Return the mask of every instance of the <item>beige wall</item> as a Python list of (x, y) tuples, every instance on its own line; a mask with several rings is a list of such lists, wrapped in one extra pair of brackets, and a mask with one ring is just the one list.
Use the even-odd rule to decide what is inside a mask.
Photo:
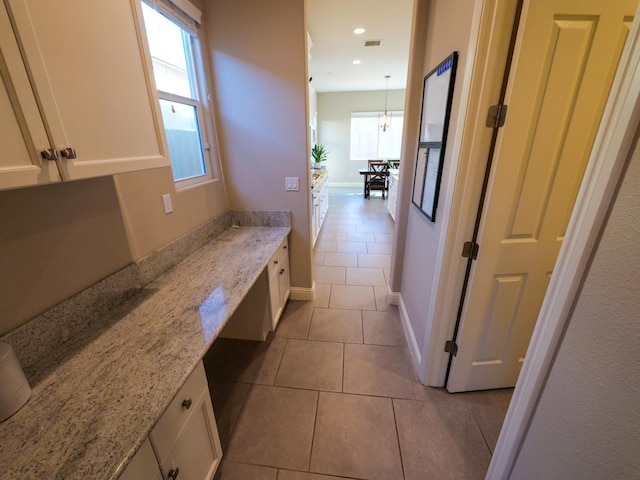
[(638, 300), (640, 296), (640, 253), (635, 246), (640, 235), (640, 147), (636, 151), (629, 166), (553, 364), (510, 478), (519, 480), (556, 479), (615, 479), (637, 478), (640, 471), (640, 417), (637, 412), (640, 395), (640, 366), (638, 362), (640, 331)]
[[(412, 108), (407, 110), (405, 145), (402, 162), (410, 167), (401, 170), (401, 210), (399, 214), (396, 244), (396, 252), (395, 261), (400, 264), (393, 267), (394, 281), (391, 286), (394, 290), (399, 288), (411, 328), (410, 336), (415, 340), (415, 348), (422, 349), (426, 332), (430, 327), (427, 323), (427, 313), (433, 298), (434, 281), (438, 274), (435, 268), (435, 261), (440, 245), (444, 240), (442, 209), (445, 197), (453, 194), (447, 187), (452, 166), (459, 160), (452, 155), (452, 145), (457, 141), (455, 127), (461, 114), (459, 110), (463, 79), (466, 73), (465, 64), (468, 58), (473, 9), (473, 4), (463, 0), (416, 0), (416, 9), (414, 31), (414, 42), (424, 41), (423, 46), (414, 47), (412, 70), (419, 68), (415, 63), (422, 62), (422, 73), (411, 76), (408, 90), (407, 105), (421, 105), (422, 78), (454, 51), (458, 51), (459, 56), (444, 164), (435, 223), (431, 222), (411, 204), (410, 191), (412, 185), (417, 147), (417, 140), (411, 137), (411, 132), (417, 132), (420, 119), (420, 109)], [(416, 56), (425, 52), (422, 61)]]
[[(383, 110), (385, 101), (385, 91), (336, 92), (318, 93), (318, 128), (319, 142), (325, 145), (330, 152), (329, 158), (326, 164), (329, 174), (329, 184), (352, 184), (359, 185), (364, 182), (358, 172), (358, 168), (365, 168), (367, 164), (366, 160), (358, 161), (350, 161), (350, 144), (351, 112), (358, 112)], [(388, 95), (388, 110), (404, 111), (405, 90), (389, 90)]]
[[(311, 288), (310, 195), (307, 136), (308, 125), (307, 106), (308, 89), (306, 36), (304, 13), (304, 2), (297, 0), (281, 0), (270, 2), (259, 0), (215, 0), (207, 3), (205, 7), (215, 82), (213, 91), (217, 117), (221, 156), (232, 210), (290, 210), (292, 215), (291, 254), (291, 287)], [(285, 177), (299, 177), (300, 190), (296, 192), (285, 192)]]

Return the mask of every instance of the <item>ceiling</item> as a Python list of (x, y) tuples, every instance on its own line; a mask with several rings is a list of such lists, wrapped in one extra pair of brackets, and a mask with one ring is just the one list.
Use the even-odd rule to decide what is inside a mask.
[[(385, 75), (390, 75), (388, 89), (405, 89), (410, 42), (412, 8), (413, 0), (306, 0), (307, 28), (313, 45), (310, 51), (309, 75), (313, 79), (311, 83), (318, 92), (353, 91), (368, 90), (384, 90), (386, 85)], [(364, 47), (364, 41), (381, 40), (380, 46)], [(366, 29), (365, 34), (357, 35), (352, 32), (358, 26)], [(352, 63), (356, 58), (362, 62), (359, 66)]]

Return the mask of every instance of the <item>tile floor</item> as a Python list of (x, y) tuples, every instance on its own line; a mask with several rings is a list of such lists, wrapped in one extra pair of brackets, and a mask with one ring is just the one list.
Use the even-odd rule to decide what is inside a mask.
[(378, 480), (483, 479), (513, 390), (505, 390), (456, 394), (420, 385), (411, 361), (397, 308), (386, 303), (386, 286), (389, 276), (393, 223), (386, 210), (386, 201), (375, 196), (365, 201), (360, 190), (331, 189), (329, 212), (315, 248), (315, 276), (317, 295), (315, 302), (289, 301), (276, 331), (264, 343), (219, 338), (205, 358), (224, 456), (215, 480), (298, 480), (373, 479)]

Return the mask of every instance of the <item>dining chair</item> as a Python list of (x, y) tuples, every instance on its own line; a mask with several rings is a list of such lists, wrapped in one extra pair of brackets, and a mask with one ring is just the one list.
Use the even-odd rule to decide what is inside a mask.
[(365, 187), (365, 197), (370, 198), (371, 190), (377, 190), (381, 191), (383, 200), (388, 189), (387, 178), (388, 180), (388, 163), (384, 161), (380, 161), (368, 160), (369, 171)]

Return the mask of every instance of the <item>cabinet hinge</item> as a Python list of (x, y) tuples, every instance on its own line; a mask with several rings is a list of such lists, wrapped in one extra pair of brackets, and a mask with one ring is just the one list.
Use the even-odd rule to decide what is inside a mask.
[(450, 340), (445, 342), (445, 346), (444, 351), (447, 353), (451, 353), (455, 356), (457, 356), (458, 346), (454, 340)]
[(507, 105), (494, 105), (489, 107), (486, 122), (486, 126), (490, 128), (500, 128), (505, 124), (508, 107)]
[(474, 242), (465, 242), (463, 248), (462, 257), (466, 258), (470, 258), (473, 260), (477, 259), (478, 254), (479, 250), (479, 244)]

